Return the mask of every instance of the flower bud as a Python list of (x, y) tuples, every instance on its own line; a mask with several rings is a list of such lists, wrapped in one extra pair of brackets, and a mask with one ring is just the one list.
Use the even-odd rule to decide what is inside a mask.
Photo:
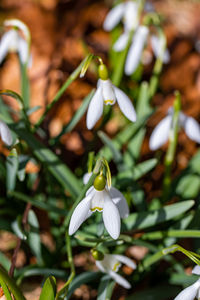
[(96, 249), (92, 249), (91, 251), (92, 255), (95, 260), (103, 260), (104, 258), (104, 254), (100, 251), (99, 251)]
[(104, 65), (106, 64), (100, 64), (98, 68), (98, 73), (101, 80), (107, 80), (108, 78), (108, 71), (106, 66)]
[(104, 190), (106, 183), (106, 179), (103, 175), (99, 175), (95, 178), (93, 186), (94, 186), (94, 187), (97, 191), (101, 191)]

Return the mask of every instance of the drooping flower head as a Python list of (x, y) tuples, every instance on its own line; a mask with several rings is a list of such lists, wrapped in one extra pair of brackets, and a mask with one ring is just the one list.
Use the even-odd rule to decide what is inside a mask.
[(95, 250), (93, 256), (96, 260), (96, 265), (101, 272), (109, 274), (111, 278), (112, 278), (120, 285), (127, 289), (131, 288), (130, 284), (127, 280), (117, 273), (119, 270), (122, 264), (123, 263), (133, 269), (137, 268), (136, 267), (136, 264), (129, 258), (123, 255), (112, 254), (108, 254), (96, 255), (99, 251)]
[(129, 213), (129, 209), (126, 200), (120, 191), (112, 187), (109, 189), (107, 185), (106, 178), (101, 174), (96, 177), (96, 178), (92, 187), (87, 191), (84, 199), (78, 204), (73, 213), (70, 221), (69, 230), (69, 235), (74, 234), (85, 220), (97, 211), (102, 213), (103, 219), (104, 224), (107, 231), (113, 239), (118, 239), (120, 232), (120, 218), (126, 218)]
[[(153, 131), (150, 138), (149, 145), (150, 149), (152, 150), (156, 150), (168, 141), (170, 130), (172, 128), (173, 124), (172, 119), (173, 121), (173, 108), (171, 107), (168, 111), (168, 113), (166, 117), (160, 121)], [(186, 115), (182, 112), (180, 112), (179, 115), (179, 128), (183, 128), (184, 129), (187, 136), (192, 140), (198, 143), (200, 143), (200, 126), (196, 120), (192, 117), (190, 117)]]
[(121, 90), (112, 84), (112, 83), (108, 77), (108, 72), (106, 66), (102, 63), (101, 63), (98, 69), (99, 73), (99, 79), (96, 92), (95, 93), (91, 100), (89, 105), (86, 119), (87, 127), (88, 129), (92, 129), (98, 120), (99, 120), (103, 113), (103, 109), (104, 105), (112, 105), (116, 103), (114, 102), (117, 102), (120, 108), (123, 113), (130, 121), (135, 122), (136, 120), (136, 113), (132, 103), (128, 96)]
[(30, 41), (30, 34), (28, 28), (24, 23), (19, 20), (15, 19), (11, 19), (13, 20), (6, 20), (4, 23), (5, 28), (10, 27), (12, 28), (5, 32), (1, 39), (0, 44), (0, 63), (1, 63), (9, 52), (17, 52), (19, 56), (20, 62), (23, 64), (27, 63), (30, 65), (31, 61), (29, 53)]
[(141, 22), (141, 14), (143, 10), (151, 15), (153, 10), (154, 10), (151, 4), (146, 3), (145, 6), (143, 1), (126, 1), (128, 2), (121, 3), (112, 8), (106, 17), (103, 26), (106, 31), (111, 31), (121, 20), (123, 24), (124, 30), (117, 40), (113, 45), (113, 49), (117, 52), (123, 51), (127, 47), (129, 41), (129, 48), (125, 64), (124, 70), (126, 75), (130, 75), (135, 72), (143, 56), (143, 51), (148, 41), (149, 36), (150, 38), (153, 52), (157, 58), (160, 58), (163, 63), (168, 63), (170, 55), (168, 50), (165, 50), (165, 40), (160, 34), (156, 35), (154, 33), (151, 37), (150, 32), (148, 25), (149, 20), (145, 22)]
[[(196, 298), (199, 299), (200, 297), (200, 279), (198, 279), (195, 283), (190, 286), (186, 288), (178, 294), (174, 300), (195, 300)], [(192, 271), (193, 274), (200, 275), (200, 266), (195, 266)]]

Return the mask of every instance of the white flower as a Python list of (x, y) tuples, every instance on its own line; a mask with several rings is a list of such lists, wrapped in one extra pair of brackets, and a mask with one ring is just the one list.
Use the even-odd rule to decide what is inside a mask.
[(122, 262), (133, 269), (137, 268), (136, 267), (136, 264), (130, 259), (127, 257), (122, 255), (118, 255), (104, 254), (104, 259), (96, 262), (97, 267), (104, 273), (108, 273), (117, 283), (127, 289), (131, 288), (131, 286), (129, 282), (117, 273), (121, 265)]
[[(170, 130), (172, 127), (173, 112), (173, 108), (172, 108), (168, 110), (168, 113), (166, 117), (160, 121), (153, 131), (151, 136), (150, 139), (149, 145), (151, 150), (155, 150), (161, 147), (168, 140), (169, 136)], [(188, 116), (181, 112), (179, 114), (179, 126), (180, 128), (184, 128), (186, 135), (192, 140), (198, 143), (200, 143), (200, 126), (197, 121), (193, 118)]]
[(136, 120), (136, 113), (132, 103), (128, 96), (121, 90), (112, 84), (112, 83), (109, 79), (105, 80), (99, 79), (96, 92), (91, 100), (89, 105), (86, 119), (87, 127), (88, 129), (92, 129), (96, 123), (100, 118), (103, 112), (103, 105), (112, 105), (117, 101), (120, 108), (123, 113), (130, 121), (135, 122)]
[(112, 9), (110, 11), (106, 17), (103, 26), (106, 31), (110, 31), (122, 20), (125, 30), (129, 31), (134, 29), (138, 26), (139, 22), (139, 2), (127, 1), (128, 2), (121, 3), (117, 5)]
[(165, 45), (165, 41), (163, 37), (161, 36), (152, 35), (151, 38), (151, 43), (152, 49), (156, 57), (156, 58), (160, 58), (163, 63), (167, 64), (169, 62), (170, 58), (169, 50), (167, 48), (164, 52)]
[(9, 146), (12, 144), (13, 140), (10, 130), (6, 124), (5, 122), (1, 121), (0, 122), (0, 135), (3, 142)]
[[(195, 283), (190, 286), (186, 288), (180, 293), (177, 296), (174, 300), (195, 300), (196, 298), (199, 299), (200, 297), (200, 279), (198, 279)], [(192, 272), (193, 274), (200, 275), (200, 266), (195, 266)]]
[(27, 40), (24, 39), (20, 34), (18, 28), (22, 30), (23, 30), (24, 36), (27, 37), (28, 33), (26, 25), (21, 22), (22, 21), (16, 20), (9, 20), (4, 22), (5, 27), (6, 26), (13, 26), (14, 28), (4, 33), (0, 42), (0, 63), (1, 63), (9, 52), (18, 52), (21, 63), (24, 64), (28, 61), (29, 66), (31, 64), (31, 60), (29, 58), (29, 48)]
[(92, 186), (87, 192), (85, 198), (78, 204), (73, 213), (70, 221), (69, 230), (69, 236), (76, 232), (82, 223), (96, 211), (102, 212), (103, 216), (104, 226), (105, 224), (106, 229), (113, 239), (118, 239), (120, 232), (120, 218), (126, 218), (129, 213), (129, 209), (126, 200), (120, 191), (112, 187), (109, 191), (106, 187), (103, 190), (99, 191)]
[(143, 26), (143, 25), (138, 27), (133, 37), (133, 39), (130, 47), (128, 53), (125, 64), (125, 74), (127, 75), (131, 75), (137, 68), (140, 62), (143, 51), (145, 46), (147, 42), (149, 32), (149, 28), (147, 26)]

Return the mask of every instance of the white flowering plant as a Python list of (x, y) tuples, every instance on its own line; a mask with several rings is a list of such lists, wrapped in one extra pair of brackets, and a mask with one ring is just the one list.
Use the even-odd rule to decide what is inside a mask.
[[(78, 66), (65, 80), (49, 103), (45, 106), (39, 118), (33, 123), (31, 115), (42, 108), (38, 106), (31, 107), (31, 97), (29, 71), (34, 65), (31, 52), (31, 37), (29, 29), (22, 21), (15, 19), (6, 20), (3, 24), (4, 30), (0, 42), (0, 64), (4, 65), (10, 58), (9, 53), (14, 52), (19, 61), (21, 92), (17, 93), (3, 86), (0, 91), (0, 136), (4, 152), (0, 162), (0, 177), (2, 189), (0, 200), (1, 209), (0, 231), (12, 233), (16, 238), (11, 254), (5, 255), (0, 248), (0, 283), (2, 295), (7, 299), (26, 300), (21, 283), (29, 277), (37, 276), (43, 278), (39, 300), (64, 300), (72, 298), (76, 289), (85, 284), (94, 289), (98, 300), (121, 299), (123, 293), (125, 299), (181, 299), (190, 300), (200, 297), (200, 266), (199, 241), (200, 235), (199, 224), (200, 158), (199, 150), (189, 158), (187, 166), (180, 171), (177, 167), (179, 148), (179, 135), (186, 135), (187, 141), (196, 147), (200, 142), (200, 126), (197, 120), (184, 112), (180, 92), (175, 92), (172, 106), (166, 110), (166, 116), (158, 122), (150, 135), (148, 123), (156, 114), (151, 100), (156, 95), (164, 63), (170, 63), (170, 56), (162, 24), (162, 19), (151, 4), (143, 0), (118, 1), (105, 17), (103, 25), (103, 30), (117, 32), (111, 45), (110, 54), (88, 53)], [(88, 72), (93, 78), (94, 89), (83, 99), (79, 108), (56, 136), (49, 138), (48, 120), (71, 84), (87, 80)], [(62, 140), (66, 135), (71, 136), (81, 122), (90, 139), (85, 141), (84, 154), (78, 155), (63, 150)], [(148, 80), (144, 80), (142, 70), (137, 77), (138, 69), (144, 68), (147, 62), (152, 64), (151, 72)], [(42, 230), (43, 222), (53, 242), (52, 248), (43, 240)], [(17, 258), (21, 248), (28, 261), (20, 268), (17, 267)], [(76, 258), (85, 256), (88, 262), (79, 267)], [(9, 108), (7, 98), (17, 102), (17, 108)], [(186, 267), (194, 269), (191, 276), (185, 274)], [(117, 124), (114, 134), (109, 132), (108, 127)], [(144, 155), (143, 145), (148, 145), (148, 157)], [(34, 172), (27, 172), (30, 165), (34, 166)], [(173, 254), (180, 251), (182, 260)], [(188, 246), (186, 238), (195, 240)], [(155, 184), (156, 195), (152, 191)]]

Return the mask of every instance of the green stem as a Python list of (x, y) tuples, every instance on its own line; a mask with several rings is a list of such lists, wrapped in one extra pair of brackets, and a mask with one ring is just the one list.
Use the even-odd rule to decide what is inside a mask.
[(1, 278), (6, 284), (9, 288), (11, 292), (12, 293), (16, 300), (26, 300), (22, 293), (18, 287), (13, 279), (9, 277), (9, 276), (0, 266), (0, 276)]
[(129, 34), (129, 38), (125, 49), (120, 53), (118, 57), (118, 61), (116, 65), (115, 64), (115, 69), (113, 75), (111, 79), (114, 85), (119, 86), (123, 76), (124, 72), (124, 66), (128, 52), (129, 49), (131, 44), (134, 33), (133, 29)]
[(46, 116), (53, 106), (57, 103), (60, 98), (64, 93), (65, 91), (69, 86), (79, 75), (82, 69), (85, 64), (85, 63), (88, 59), (88, 56), (87, 56), (74, 71), (68, 78), (57, 93), (53, 99), (52, 102), (47, 105), (45, 110), (43, 114), (36, 124), (35, 123), (34, 133), (41, 124), (44, 120)]
[(171, 181), (171, 172), (173, 161), (174, 161), (177, 144), (178, 139), (179, 121), (179, 115), (181, 107), (181, 103), (180, 94), (179, 92), (175, 92), (174, 110), (172, 121), (172, 124), (169, 135), (169, 144), (167, 152), (164, 161), (165, 171), (163, 183), (163, 201), (166, 201), (168, 198), (170, 189)]
[(68, 260), (70, 267), (71, 271), (69, 277), (67, 281), (60, 291), (58, 292), (56, 296), (56, 300), (63, 299), (64, 299), (67, 294), (69, 286), (73, 279), (75, 275), (75, 268), (72, 255), (72, 251), (70, 239), (70, 237), (67, 232), (66, 235), (66, 244), (67, 250)]
[(27, 71), (27, 66), (26, 62), (25, 64), (20, 63), (21, 77), (21, 91), (24, 107), (26, 111), (29, 107), (30, 101), (30, 88), (28, 76)]
[(158, 87), (159, 82), (159, 78), (163, 67), (163, 59), (166, 48), (166, 39), (163, 31), (159, 27), (158, 32), (159, 30), (159, 34), (163, 40), (163, 47), (161, 56), (156, 59), (155, 64), (153, 70), (152, 77), (151, 75), (149, 86), (149, 99), (152, 99), (156, 92)]

